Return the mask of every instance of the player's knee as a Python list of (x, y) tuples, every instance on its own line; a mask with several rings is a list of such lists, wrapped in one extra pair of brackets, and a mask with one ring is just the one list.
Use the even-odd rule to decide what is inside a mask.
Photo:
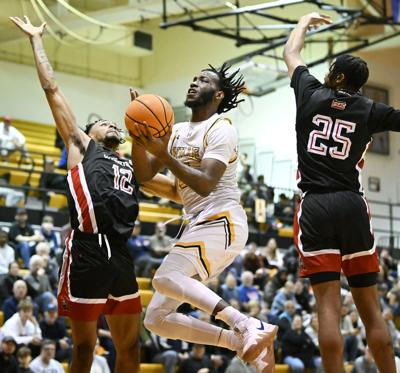
[(160, 330), (162, 325), (163, 319), (162, 315), (161, 314), (157, 309), (149, 307), (146, 312), (145, 317), (143, 322), (145, 327), (150, 331), (156, 334), (160, 334), (158, 333)]
[(164, 295), (169, 293), (175, 289), (177, 285), (176, 281), (174, 279), (174, 274), (172, 273), (168, 273), (170, 274), (165, 274), (155, 275), (152, 281), (152, 285), (155, 290)]
[(73, 349), (76, 356), (83, 360), (92, 359), (93, 355), (93, 351), (95, 346), (92, 343), (83, 341), (85, 342), (80, 342), (74, 343)]
[(343, 348), (343, 341), (340, 335), (328, 335), (320, 334), (319, 339), (319, 343), (321, 348), (327, 351), (341, 351)]

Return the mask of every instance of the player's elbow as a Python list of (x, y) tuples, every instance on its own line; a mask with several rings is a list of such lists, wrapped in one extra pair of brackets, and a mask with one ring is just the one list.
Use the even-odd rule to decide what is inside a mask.
[(42, 85), (42, 89), (43, 89), (46, 95), (55, 95), (58, 93), (59, 89), (57, 85), (54, 81), (45, 81)]

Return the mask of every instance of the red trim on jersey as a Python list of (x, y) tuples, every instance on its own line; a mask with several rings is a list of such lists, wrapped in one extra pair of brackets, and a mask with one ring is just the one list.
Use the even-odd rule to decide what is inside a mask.
[(85, 232), (92, 233), (94, 232), (90, 216), (88, 202), (81, 183), (79, 174), (80, 172), (78, 165), (71, 169), (71, 178), (73, 183), (73, 187), (78, 201), (81, 213), (83, 230)]
[(379, 266), (378, 254), (377, 250), (371, 255), (365, 255), (346, 260), (342, 262), (342, 267), (343, 271), (346, 276), (350, 276), (369, 273), (375, 273), (380, 271)]
[(141, 313), (142, 309), (140, 297), (139, 295), (138, 297), (122, 301), (118, 301), (113, 299), (108, 299), (106, 304), (105, 304), (103, 313), (108, 315), (127, 314), (137, 314)]

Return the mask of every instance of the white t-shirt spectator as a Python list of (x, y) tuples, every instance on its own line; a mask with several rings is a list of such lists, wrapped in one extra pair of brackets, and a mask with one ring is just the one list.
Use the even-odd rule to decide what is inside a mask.
[(108, 366), (107, 361), (103, 356), (96, 355), (95, 354), (90, 372), (91, 373), (110, 373), (110, 370)]
[(15, 261), (15, 253), (12, 247), (7, 244), (4, 247), (0, 246), (0, 275), (7, 274), (8, 272), (8, 267), (10, 263)]
[(65, 372), (61, 364), (57, 361), (53, 359), (50, 360), (49, 364), (44, 363), (40, 355), (31, 362), (29, 366), (31, 370), (35, 373), (65, 373)]
[(41, 331), (38, 325), (37, 326), (29, 320), (23, 326), (20, 316), (17, 311), (11, 318), (6, 321), (1, 330), (4, 336), (12, 336), (18, 344), (29, 344), (34, 337), (41, 338)]
[[(4, 122), (0, 122), (0, 146), (1, 148), (5, 148), (10, 150), (14, 150), (16, 147), (16, 143), (18, 148), (24, 145), (26, 141), (24, 135), (14, 127), (11, 124), (7, 132), (5, 130), (5, 126)], [(1, 153), (3, 154), (4, 150), (5, 149), (0, 149)]]

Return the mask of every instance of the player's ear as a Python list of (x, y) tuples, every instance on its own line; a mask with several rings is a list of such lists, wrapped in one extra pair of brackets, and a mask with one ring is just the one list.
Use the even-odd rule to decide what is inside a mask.
[(216, 92), (215, 98), (220, 101), (222, 101), (225, 96), (224, 92), (221, 90), (220, 90)]
[(339, 73), (336, 77), (335, 82), (338, 85), (343, 84), (346, 78), (344, 74), (343, 73)]

